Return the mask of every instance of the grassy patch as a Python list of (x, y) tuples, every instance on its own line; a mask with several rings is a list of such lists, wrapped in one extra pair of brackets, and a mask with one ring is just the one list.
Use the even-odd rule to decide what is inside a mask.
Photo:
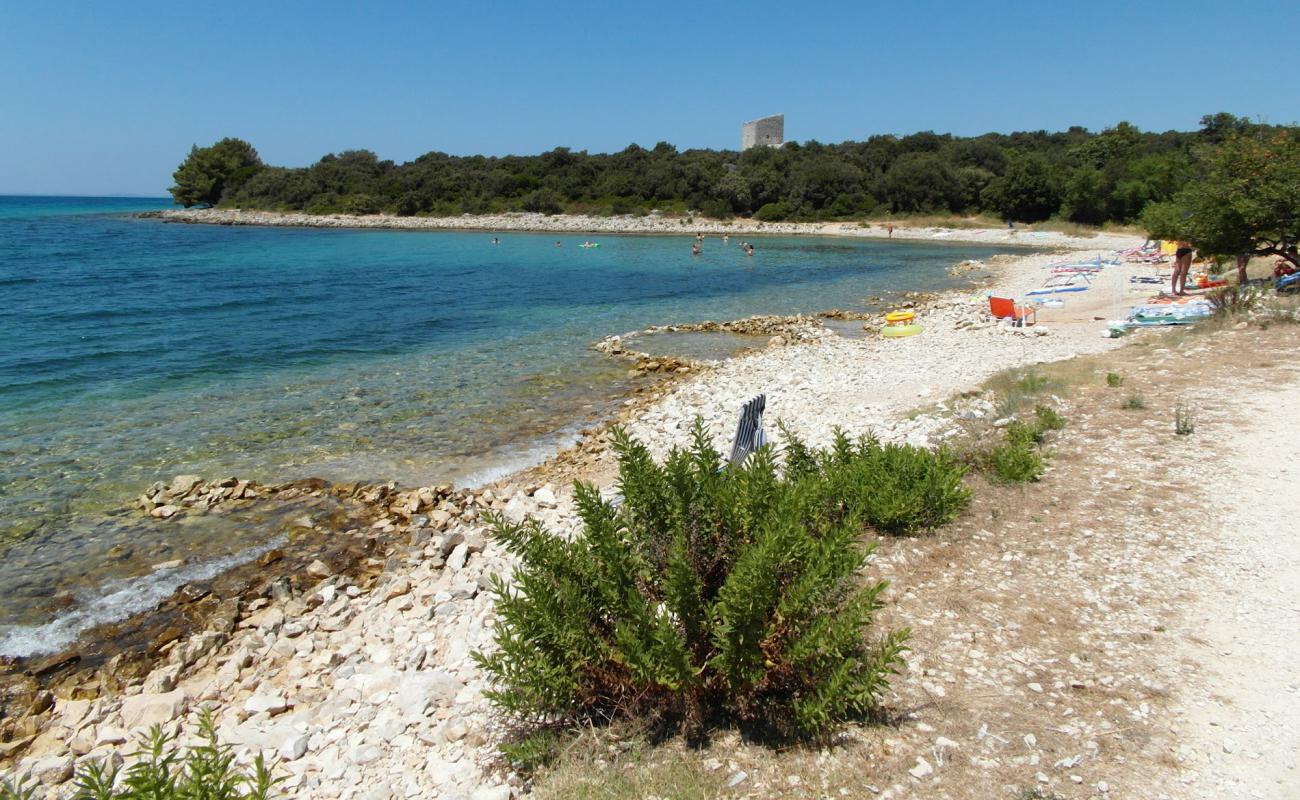
[(1029, 406), (1037, 404), (1044, 395), (1061, 391), (1067, 384), (1062, 378), (1047, 374), (1035, 368), (1011, 370), (993, 377), (985, 384), (986, 390), (991, 392), (998, 398), (997, 411), (1000, 417), (1013, 416)]
[(1106, 385), (1110, 388), (1118, 388), (1123, 386), (1124, 380), (1123, 376), (1121, 374), (1114, 372), (1108, 372), (1106, 375)]
[(1142, 410), (1146, 408), (1147, 404), (1144, 398), (1138, 395), (1132, 395), (1125, 399), (1121, 405), (1122, 410)]
[(651, 797), (691, 800), (705, 800), (722, 796), (728, 775), (724, 770), (705, 770), (697, 751), (676, 744), (647, 750), (639, 738), (628, 742), (630, 747), (622, 749), (594, 733), (588, 733), (573, 742), (562, 760), (539, 781), (533, 796), (541, 800), (640, 800)]

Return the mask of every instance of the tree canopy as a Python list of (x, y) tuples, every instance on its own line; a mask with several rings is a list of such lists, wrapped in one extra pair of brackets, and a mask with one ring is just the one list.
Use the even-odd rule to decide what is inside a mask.
[(1145, 132), (1124, 121), (1097, 134), (1075, 126), (1064, 132), (1035, 131), (962, 137), (925, 131), (904, 136), (882, 135), (830, 145), (814, 141), (744, 151), (679, 149), (663, 141), (649, 148), (634, 144), (616, 153), (594, 154), (560, 147), (534, 156), (454, 156), (434, 151), (400, 165), (362, 149), (331, 154), (304, 168), (264, 167), (249, 144), (228, 138), (208, 148), (195, 148), (177, 171), (173, 193), (179, 203), (316, 213), (391, 213), (403, 215), (451, 215), (525, 210), (601, 214), (695, 211), (709, 217), (748, 216), (772, 220), (856, 219), (887, 213), (991, 214), (1021, 222), (1055, 218), (1091, 224), (1134, 222), (1149, 204), (1168, 200), (1202, 168), (1205, 159), (1233, 137), (1286, 131), (1222, 113), (1205, 116), (1198, 132)]
[(1300, 129), (1231, 131), (1205, 159), (1202, 172), (1168, 200), (1150, 204), (1142, 214), (1142, 221), (1153, 236), (1190, 241), (1203, 252), (1223, 256), (1247, 254), (1281, 256), (1300, 266), (1294, 247), (1300, 240)]
[(216, 205), (228, 195), (235, 192), (264, 167), (256, 150), (246, 141), (235, 138), (224, 138), (208, 148), (193, 146), (188, 156), (173, 174), (175, 185), (169, 190), (176, 202), (186, 207), (197, 205)]

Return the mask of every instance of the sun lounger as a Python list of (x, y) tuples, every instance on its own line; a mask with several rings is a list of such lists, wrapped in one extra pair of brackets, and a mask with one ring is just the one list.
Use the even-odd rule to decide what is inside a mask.
[[(767, 438), (762, 426), (762, 416), (765, 409), (766, 396), (761, 394), (748, 401), (742, 407), (736, 433), (728, 463), (733, 466), (739, 467), (755, 451), (767, 444)], [(625, 498), (620, 492), (611, 497), (609, 501), (616, 508), (621, 507)]]
[(747, 457), (766, 443), (766, 436), (762, 428), (762, 416), (765, 408), (766, 396), (760, 394), (745, 403), (742, 409), (729, 461), (734, 466), (740, 466)]

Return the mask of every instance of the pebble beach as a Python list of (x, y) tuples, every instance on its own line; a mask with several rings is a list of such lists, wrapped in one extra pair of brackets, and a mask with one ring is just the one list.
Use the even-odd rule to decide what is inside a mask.
[[(79, 764), (103, 758), (121, 761), (125, 746), (154, 724), (177, 733), (182, 743), (194, 743), (193, 713), (202, 706), (212, 710), (221, 735), (244, 761), (261, 752), (276, 762), (286, 795), (305, 798), (509, 798), (521, 792), (524, 780), (499, 764), (495, 749), (504, 729), (483, 694), (487, 687), (471, 653), (491, 647), (495, 619), (489, 578), (510, 576), (512, 559), (489, 537), (482, 515), (490, 509), (515, 520), (533, 514), (558, 535), (579, 531), (568, 480), (582, 476), (612, 490), (612, 465), (603, 425), (585, 431), (576, 445), (535, 468), (477, 487), (375, 485), (348, 488), (347, 499), (365, 507), (365, 524), (338, 533), (365, 544), (365, 573), (318, 559), (247, 594), (200, 630), (186, 631), (159, 649), (150, 667), (115, 691), (52, 689), (35, 680), (22, 686), (30, 703), (5, 752), (8, 775), (29, 775), (58, 794), (70, 794), (68, 781)], [(755, 394), (767, 394), (767, 431), (779, 420), (811, 444), (825, 445), (837, 426), (854, 435), (870, 431), (882, 439), (935, 447), (956, 433), (956, 420), (993, 415), (993, 404), (979, 397), (956, 399), (1000, 371), (1096, 353), (1118, 345), (1098, 332), (1133, 268), (1118, 268), (1102, 276), (1088, 297), (1042, 312), (1037, 326), (1016, 329), (988, 317), (986, 291), (1018, 296), (1042, 282), (1046, 265), (1062, 257), (1059, 253), (997, 258), (980, 290), (953, 291), (912, 303), (923, 334), (893, 341), (875, 335), (882, 320), (869, 317), (846, 323), (867, 330), (851, 338), (812, 318), (775, 330), (765, 347), (712, 364), (655, 361), (653, 371), (666, 375), (653, 390), (629, 397), (615, 420), (661, 455), (685, 442), (694, 419), (703, 419), (720, 450), (728, 447), (740, 404)], [(209, 210), (161, 212), (166, 220), (220, 224), (290, 225), (682, 233), (677, 221), (557, 218), (528, 215), (465, 219), (325, 218)], [(136, 512), (165, 525), (234, 504), (259, 502), (274, 489), (179, 475), (148, 490)], [(807, 226), (693, 222), (688, 232), (886, 236), (884, 229), (837, 225)], [(1140, 243), (1132, 237), (1074, 238), (1052, 233), (1033, 243), (1088, 255)], [(1008, 231), (896, 231), (894, 236), (1025, 244)], [(658, 331), (631, 331), (620, 336), (613, 358), (636, 354), (637, 341)], [(302, 488), (299, 494), (329, 496), (331, 487)]]

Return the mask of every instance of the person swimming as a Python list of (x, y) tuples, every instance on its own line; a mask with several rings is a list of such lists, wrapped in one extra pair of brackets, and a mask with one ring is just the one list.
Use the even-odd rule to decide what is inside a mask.
[(693, 243), (691, 251), (693, 256), (697, 256), (701, 254), (702, 249), (698, 242), (694, 244)]

